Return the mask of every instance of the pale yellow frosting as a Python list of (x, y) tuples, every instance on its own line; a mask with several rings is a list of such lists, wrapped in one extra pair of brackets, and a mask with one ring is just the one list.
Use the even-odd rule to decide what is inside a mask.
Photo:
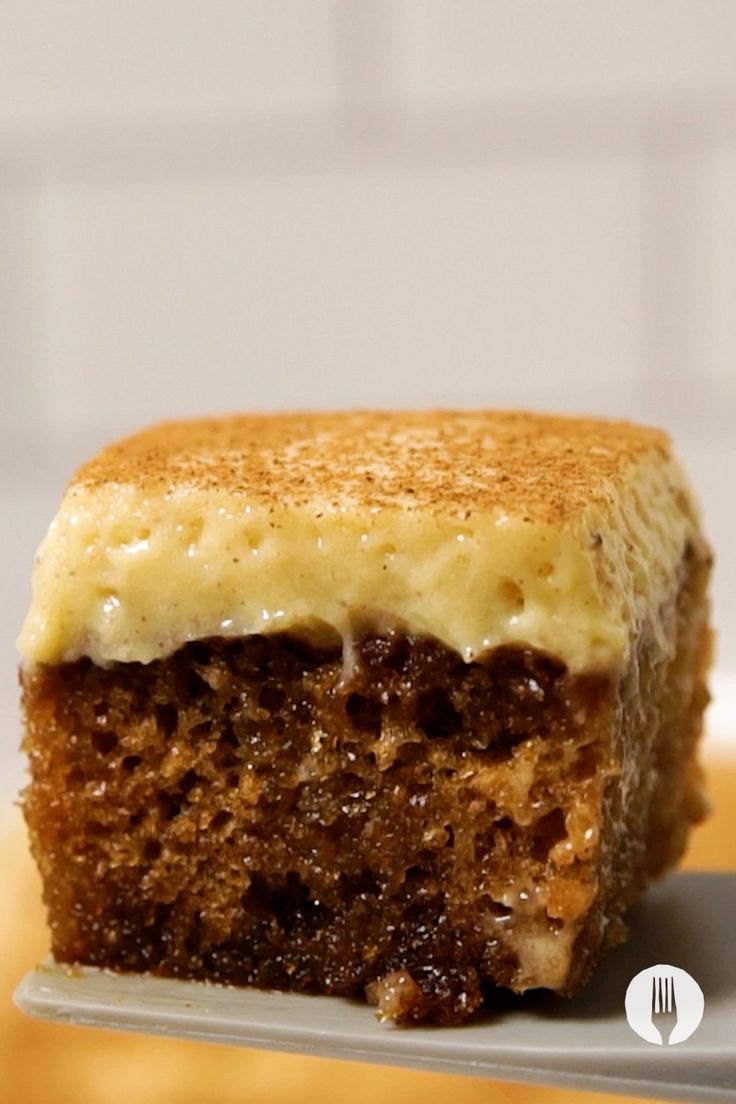
[(146, 431), (105, 451), (76, 475), (37, 554), (32, 601), (18, 644), (26, 661), (54, 664), (86, 655), (99, 664), (154, 660), (195, 639), (327, 626), (349, 639), (359, 621), (397, 622), (411, 632), (432, 634), (469, 661), (500, 644), (520, 644), (554, 654), (576, 672), (623, 665), (637, 631), (646, 623), (667, 648), (674, 595), (686, 544), (702, 540), (691, 495), (662, 433), (622, 423), (511, 413), (420, 413), (256, 416), (172, 424)]

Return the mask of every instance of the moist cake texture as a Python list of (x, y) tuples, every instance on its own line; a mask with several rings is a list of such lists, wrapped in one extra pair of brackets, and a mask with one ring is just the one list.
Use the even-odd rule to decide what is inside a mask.
[(704, 808), (697, 758), (710, 647), (706, 595), (710, 558), (690, 492), (663, 433), (622, 423), (515, 413), (445, 412), (246, 416), (163, 425), (106, 449), (73, 478), (36, 562), (33, 602), (21, 637), (23, 699), (31, 777), (23, 805), (47, 903), (56, 959), (232, 983), (369, 997), (384, 1018), (459, 1023), (492, 997), (494, 985), (572, 994), (588, 979), (602, 950), (624, 936), (624, 912), (649, 881), (675, 863)]

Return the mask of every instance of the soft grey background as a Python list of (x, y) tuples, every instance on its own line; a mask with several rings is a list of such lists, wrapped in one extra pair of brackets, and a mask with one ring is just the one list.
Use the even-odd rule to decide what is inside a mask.
[(714, 734), (736, 742), (736, 585), (733, 481), (736, 475), (736, 3), (725, 0), (277, 0), (266, 2), (169, 0), (7, 0), (0, 9), (0, 339), (4, 613), (0, 641), (3, 790), (13, 789), (19, 775), (13, 641), (27, 603), (33, 551), (73, 467), (109, 438), (161, 417), (243, 408), (445, 405), (511, 405), (627, 416), (670, 428), (699, 492), (718, 557), (715, 598), (720, 640)]

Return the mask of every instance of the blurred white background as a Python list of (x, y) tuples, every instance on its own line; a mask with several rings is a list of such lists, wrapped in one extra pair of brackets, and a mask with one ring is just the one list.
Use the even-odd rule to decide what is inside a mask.
[(14, 639), (27, 603), (33, 551), (73, 467), (109, 438), (165, 416), (252, 408), (442, 405), (507, 405), (627, 416), (669, 428), (699, 493), (718, 558), (715, 600), (720, 639), (714, 738), (736, 737), (736, 586), (734, 509), (736, 382), (736, 7), (733, 0), (289, 0), (125, 0), (5, 0), (0, 9), (0, 336), (4, 613), (0, 647), (5, 783), (14, 787), (18, 773)]

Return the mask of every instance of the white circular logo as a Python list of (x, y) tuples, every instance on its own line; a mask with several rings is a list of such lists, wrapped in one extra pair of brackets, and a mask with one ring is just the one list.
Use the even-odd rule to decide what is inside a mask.
[(660, 964), (643, 970), (632, 979), (627, 989), (625, 1000), (626, 1017), (631, 1028), (644, 1040), (659, 1045), (673, 1045), (684, 1041), (692, 1035), (701, 1022), (704, 1011), (704, 997), (699, 985), (685, 970), (674, 966)]

